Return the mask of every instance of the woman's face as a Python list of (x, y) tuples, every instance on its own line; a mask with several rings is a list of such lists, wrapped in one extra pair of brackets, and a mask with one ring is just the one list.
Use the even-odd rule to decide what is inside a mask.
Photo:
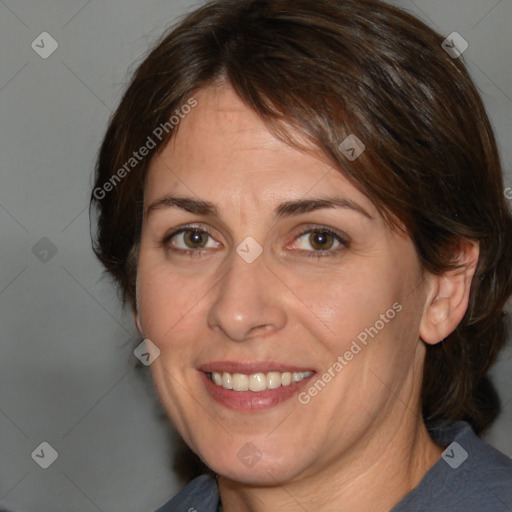
[[(160, 400), (186, 442), (215, 472), (247, 483), (272, 484), (297, 479), (324, 470), (365, 451), (369, 439), (379, 440), (382, 432), (394, 432), (417, 411), (424, 349), (417, 336), (424, 307), (424, 294), (419, 263), (411, 239), (388, 229), (371, 201), (324, 160), (291, 147), (273, 137), (262, 122), (228, 86), (204, 89), (195, 95), (198, 104), (180, 123), (177, 135), (152, 162), (145, 191), (144, 218), (137, 275), (138, 329), (160, 349), (160, 355), (150, 366)], [(312, 200), (339, 201), (331, 208)]]

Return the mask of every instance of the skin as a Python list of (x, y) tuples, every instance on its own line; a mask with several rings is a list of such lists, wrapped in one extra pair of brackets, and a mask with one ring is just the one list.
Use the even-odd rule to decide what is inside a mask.
[[(226, 84), (197, 91), (198, 105), (180, 123), (176, 135), (151, 163), (144, 195), (145, 212), (137, 272), (137, 328), (162, 351), (150, 367), (160, 401), (187, 444), (219, 475), (219, 486), (224, 511), (312, 510), (321, 511), (387, 511), (417, 484), (443, 451), (430, 439), (420, 413), (421, 378), (427, 343), (437, 343), (456, 327), (466, 310), (470, 284), (479, 249), (470, 243), (461, 250), (462, 271), (442, 276), (423, 275), (411, 238), (388, 228), (369, 199), (318, 153), (299, 151), (274, 138), (259, 117)], [(209, 397), (196, 367), (212, 361), (274, 361), (314, 370), (321, 376), (366, 328), (371, 326), (397, 302), (403, 309), (306, 405), (299, 403), (296, 396), (272, 408), (256, 412), (242, 412), (226, 408)], [(351, 200), (365, 210), (371, 218), (349, 208), (324, 209), (280, 219), (273, 218), (273, 209), (284, 201), (333, 195)], [(160, 208), (147, 215), (147, 206), (169, 193), (210, 201), (219, 207), (219, 218), (194, 214), (175, 208)], [(327, 226), (349, 238), (348, 246), (332, 240), (331, 256), (307, 257), (316, 252), (313, 234), (300, 235), (300, 229)], [(162, 244), (162, 239), (174, 229), (190, 223), (211, 233), (203, 236), (203, 254), (193, 257), (170, 250), (192, 248), (181, 234)], [(255, 238), (264, 252), (250, 264), (236, 254), (236, 247), (248, 236)], [(247, 443), (254, 445), (262, 456), (251, 468), (243, 464), (236, 454)]]

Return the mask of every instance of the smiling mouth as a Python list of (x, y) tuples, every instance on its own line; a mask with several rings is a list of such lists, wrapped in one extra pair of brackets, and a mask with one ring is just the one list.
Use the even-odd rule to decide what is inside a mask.
[(240, 391), (240, 392), (247, 391), (260, 392), (289, 386), (294, 383), (297, 383), (309, 377), (314, 373), (313, 371), (297, 372), (275, 372), (249, 374), (221, 372), (206, 372), (207, 377), (218, 386), (227, 390)]

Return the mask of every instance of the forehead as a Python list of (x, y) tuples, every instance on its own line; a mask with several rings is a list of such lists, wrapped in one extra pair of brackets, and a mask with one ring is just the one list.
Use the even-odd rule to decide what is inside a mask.
[[(331, 194), (336, 191), (357, 200), (372, 214), (377, 212), (371, 201), (361, 192), (310, 143), (308, 151), (299, 150), (276, 138), (269, 130), (262, 119), (244, 103), (229, 85), (204, 88), (193, 95), (198, 105), (180, 121), (177, 132), (167, 145), (153, 160), (150, 167), (145, 192), (145, 203), (153, 200), (161, 193), (179, 192), (210, 199), (220, 204), (238, 199), (239, 208), (251, 201), (255, 204), (261, 206), (285, 199), (297, 199), (308, 196)], [(305, 137), (297, 134), (298, 143), (307, 144)]]

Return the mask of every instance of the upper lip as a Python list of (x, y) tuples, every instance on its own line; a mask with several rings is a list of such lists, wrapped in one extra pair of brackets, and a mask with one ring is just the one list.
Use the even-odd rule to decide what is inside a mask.
[(198, 367), (199, 370), (207, 373), (216, 372), (221, 373), (225, 372), (230, 373), (238, 373), (250, 375), (258, 373), (281, 372), (298, 372), (315, 371), (310, 368), (302, 367), (267, 361), (263, 362), (253, 362), (247, 363), (235, 361), (217, 361), (203, 364)]

